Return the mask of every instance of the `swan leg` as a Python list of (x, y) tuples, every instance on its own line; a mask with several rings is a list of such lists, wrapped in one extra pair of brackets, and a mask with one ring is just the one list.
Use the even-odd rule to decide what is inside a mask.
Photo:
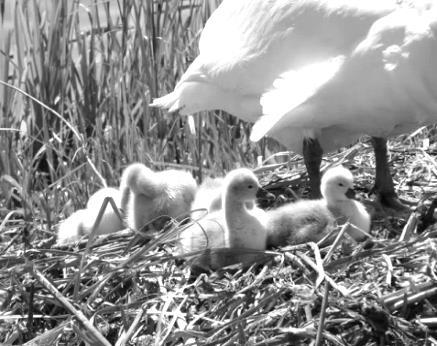
[(376, 173), (374, 190), (377, 194), (379, 201), (382, 206), (401, 211), (408, 208), (400, 202), (394, 188), (394, 184), (391, 176), (387, 156), (387, 142), (385, 138), (377, 137), (372, 137), (372, 144), (374, 149), (376, 166)]
[(323, 150), (317, 138), (304, 138), (303, 145), (303, 154), (305, 166), (306, 166), (310, 182), (311, 194), (311, 198), (321, 198), (320, 185), (321, 179), (320, 168), (322, 160)]

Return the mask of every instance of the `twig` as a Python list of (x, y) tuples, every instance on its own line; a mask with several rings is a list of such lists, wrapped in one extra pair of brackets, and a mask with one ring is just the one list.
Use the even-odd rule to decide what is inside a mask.
[(136, 329), (138, 324), (140, 323), (142, 318), (146, 312), (146, 310), (143, 306), (138, 312), (134, 320), (127, 331), (124, 332), (120, 337), (115, 344), (115, 346), (123, 346), (127, 344), (131, 337), (134, 333)]
[[(328, 276), (325, 271), (324, 277), (326, 281), (329, 282), (332, 287), (333, 288), (337, 290), (345, 297), (349, 295), (349, 290), (341, 285), (337, 285), (333, 279)], [(297, 256), (301, 259), (315, 271), (318, 272), (318, 270), (317, 265), (313, 262), (306, 256), (303, 254), (299, 254), (298, 252)], [(285, 254), (288, 258), (289, 254), (286, 253)]]
[(111, 346), (111, 345), (86, 317), (81, 311), (76, 309), (50, 282), (44, 275), (35, 268), (34, 268), (33, 264), (29, 264), (28, 270), (57, 300), (68, 310), (74, 315), (88, 332), (94, 337), (94, 342), (99, 342), (94, 345), (100, 345)]
[(399, 241), (408, 241), (412, 237), (411, 236), (415, 231), (417, 227), (418, 222), (418, 218), (416, 213), (414, 211), (410, 216), (406, 224), (403, 229), (399, 239)]
[(422, 292), (416, 293), (410, 295), (406, 295), (406, 298), (402, 297), (400, 300), (396, 301), (393, 305), (389, 307), (390, 311), (394, 311), (399, 309), (400, 308), (404, 305), (409, 305), (420, 301), (427, 298), (437, 295), (437, 287), (434, 287), (429, 289)]
[(326, 281), (325, 284), (325, 290), (322, 303), (319, 322), (317, 333), (316, 337), (315, 346), (317, 346), (321, 345), (323, 338), (324, 323), (326, 315), (326, 311), (328, 303), (328, 298), (330, 289), (330, 285), (328, 281)]
[(340, 241), (343, 236), (343, 235), (347, 230), (349, 228), (350, 224), (351, 223), (347, 222), (342, 227), (336, 238), (330, 248), (330, 249), (323, 260), (323, 264), (326, 265), (330, 260), (335, 250), (340, 242)]

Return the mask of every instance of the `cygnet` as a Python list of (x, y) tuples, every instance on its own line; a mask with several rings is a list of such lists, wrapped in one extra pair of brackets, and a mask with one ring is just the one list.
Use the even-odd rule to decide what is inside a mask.
[(188, 216), (194, 197), (197, 185), (194, 179), (190, 173), (179, 170), (168, 170), (160, 172), (154, 172), (143, 164), (139, 163), (134, 163), (127, 167), (122, 174), (120, 189), (122, 193), (121, 205), (124, 212), (129, 227), (136, 230), (141, 230), (141, 228), (150, 222), (154, 221), (153, 225), (158, 229), (162, 228), (169, 218), (177, 219), (178, 218)]
[(220, 210), (222, 206), (222, 202), (221, 197), (224, 178), (211, 178), (207, 177), (198, 188), (193, 202), (191, 208), (191, 217), (195, 220), (199, 219), (206, 214), (215, 211)]
[(258, 190), (260, 186), (257, 178), (251, 170), (244, 168), (236, 169), (227, 174), (224, 184), (225, 188), (222, 197), (222, 205), (225, 215), (226, 224), (225, 241), (232, 248), (244, 248), (260, 250), (265, 250), (266, 246), (266, 216), (263, 210), (255, 206), (256, 196)]
[[(207, 215), (184, 230), (180, 235), (181, 254), (188, 254), (194, 252), (208, 250), (197, 259), (196, 265), (202, 267), (218, 268), (242, 260), (246, 262), (248, 258), (244, 252), (239, 253), (234, 251), (230, 251), (227, 258), (222, 257), (224, 254), (214, 257), (214, 252), (210, 249), (227, 248), (258, 250), (265, 250), (266, 245), (265, 212), (255, 206), (256, 195), (259, 185), (258, 181), (253, 172), (244, 168), (231, 171), (224, 179), (222, 194), (222, 206), (220, 210)], [(248, 204), (254, 207), (248, 208)]]
[(268, 234), (267, 245), (275, 247), (305, 243), (310, 241), (317, 242), (327, 235), (334, 227), (335, 221), (333, 216), (327, 207), (326, 202), (322, 199), (316, 200), (302, 200), (286, 204), (276, 209), (267, 212), (267, 223), (266, 227)]
[[(337, 223), (343, 223), (348, 221), (356, 227), (368, 233), (370, 229), (371, 219), (363, 204), (353, 199), (355, 194), (353, 189), (354, 187), (354, 179), (352, 173), (343, 166), (339, 165), (328, 169), (321, 179), (321, 192), (323, 197), (326, 202), (328, 208), (337, 220)], [(349, 234), (357, 241), (363, 240), (366, 236), (361, 232), (353, 227), (349, 230)]]
[[(370, 227), (370, 217), (362, 204), (356, 200), (352, 199), (354, 195), (353, 186), (353, 176), (351, 172), (342, 166), (336, 166), (326, 171), (321, 182), (322, 199), (312, 200), (302, 200), (294, 203), (290, 203), (276, 209), (267, 212), (267, 218), (268, 246), (280, 246), (303, 243), (311, 241), (318, 241), (325, 237), (334, 226), (335, 221), (339, 224), (349, 221), (353, 225), (368, 233)], [(357, 241), (364, 239), (365, 235), (357, 229), (351, 228), (348, 233)]]
[[(81, 209), (76, 211), (61, 223), (58, 229), (58, 236), (57, 243), (61, 245), (67, 244), (76, 241), (85, 235), (89, 235), (96, 220), (100, 210), (106, 197), (111, 197), (118, 208), (120, 208), (121, 196), (120, 192), (117, 188), (101, 188), (89, 198), (86, 209)], [(118, 216), (110, 204), (108, 204), (105, 209), (99, 224), (96, 227), (95, 235), (97, 235), (113, 233), (124, 228), (122, 221)]]

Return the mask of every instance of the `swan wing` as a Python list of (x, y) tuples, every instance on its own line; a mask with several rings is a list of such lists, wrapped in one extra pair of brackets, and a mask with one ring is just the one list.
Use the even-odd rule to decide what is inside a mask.
[[(366, 134), (383, 137), (403, 133), (422, 125), (433, 123), (437, 120), (437, 79), (432, 72), (437, 51), (437, 18), (435, 10), (423, 11), (413, 8), (401, 8), (374, 22), (368, 33), (350, 54), (342, 59), (337, 57), (296, 72), (284, 74), (272, 90), (264, 94), (261, 100), (264, 114), (254, 126), (251, 139), (256, 140), (267, 134), (275, 136), (292, 130), (307, 130), (317, 134), (319, 139), (333, 146), (337, 139), (328, 137), (336, 133)], [(282, 138), (282, 142), (291, 140)]]
[[(345, 54), (352, 51), (357, 43), (363, 39), (374, 21), (396, 9), (394, 0), (375, 1), (343, 0), (299, 0), (295, 1), (283, 0), (225, 0), (212, 15), (206, 24), (199, 42), (200, 56), (202, 73), (209, 78), (213, 78), (221, 87), (250, 94), (262, 95), (284, 71), (297, 70), (309, 64), (324, 61), (333, 56)], [(191, 76), (183, 76), (181, 81), (190, 80)]]
[(246, 120), (255, 121), (261, 113), (260, 96), (270, 89), (276, 79), (286, 71), (298, 71), (310, 64), (321, 63), (333, 57), (349, 54), (363, 38), (374, 21), (395, 9), (396, 0), (369, 0), (365, 2), (358, 0), (224, 0), (207, 22), (202, 33), (199, 44), (200, 54), (179, 81), (173, 93), (155, 100), (152, 105), (173, 110), (182, 109), (183, 113), (212, 109), (222, 109)]
[(297, 71), (288, 71), (281, 75), (273, 84), (273, 89), (261, 96), (261, 105), (263, 110), (263, 114), (253, 126), (250, 140), (257, 141), (274, 129), (281, 119), (310, 98), (323, 86), (336, 75), (344, 61), (344, 56), (338, 56), (319, 63), (312, 64), (304, 67)]

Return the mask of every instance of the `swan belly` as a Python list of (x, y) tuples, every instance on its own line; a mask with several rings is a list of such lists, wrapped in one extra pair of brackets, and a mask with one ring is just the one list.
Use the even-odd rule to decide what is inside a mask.
[(437, 22), (430, 13), (420, 15), (414, 10), (398, 10), (374, 23), (367, 36), (346, 59), (336, 74), (303, 103), (285, 113), (272, 128), (269, 134), (291, 149), (301, 153), (302, 130), (311, 130), (320, 141), (325, 151), (333, 150), (354, 140), (365, 134), (378, 137), (388, 137), (411, 131), (421, 126), (437, 123), (437, 80), (435, 72), (435, 60), (437, 56)]

